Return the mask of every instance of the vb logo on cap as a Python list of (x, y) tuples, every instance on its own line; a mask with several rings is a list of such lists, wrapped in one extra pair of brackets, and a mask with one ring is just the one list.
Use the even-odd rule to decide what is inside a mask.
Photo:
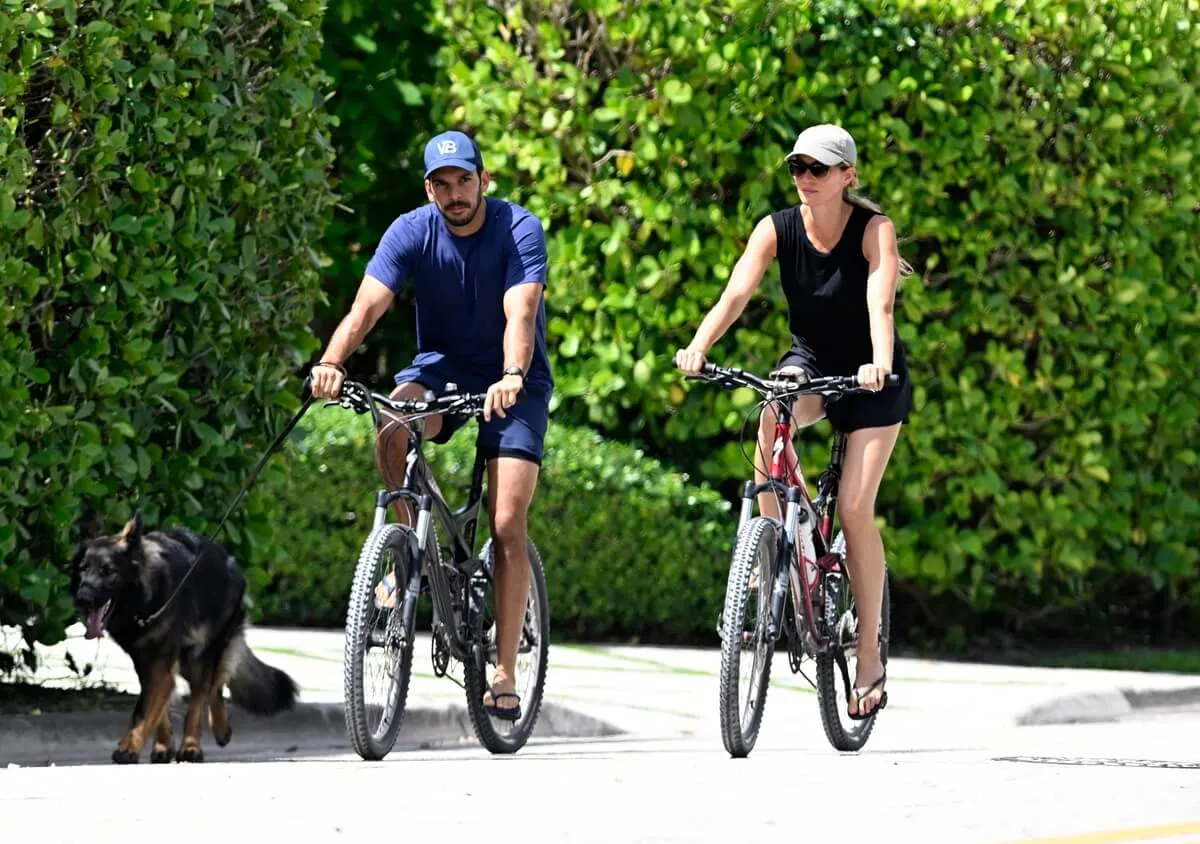
[(471, 137), (459, 131), (447, 131), (436, 136), (427, 143), (424, 154), (425, 178), (429, 178), (434, 171), (443, 168), (458, 168), (471, 172), (480, 172), (483, 168), (482, 155), (477, 145)]

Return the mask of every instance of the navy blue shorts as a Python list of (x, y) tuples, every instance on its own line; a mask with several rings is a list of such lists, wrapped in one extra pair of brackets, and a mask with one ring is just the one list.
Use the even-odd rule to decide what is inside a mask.
[[(516, 457), (541, 465), (549, 412), (550, 390), (531, 384), (513, 406), (505, 410), (504, 419), (494, 414), (490, 422), (478, 417), (477, 447), (485, 458)], [(407, 367), (394, 376), (397, 385), (409, 382), (419, 383), (436, 394), (444, 392), (447, 383), (455, 383), (459, 391), (485, 393), (492, 382), (467, 373), (439, 356), (421, 354)], [(443, 445), (467, 422), (467, 418), (442, 416), (442, 429), (431, 441)]]

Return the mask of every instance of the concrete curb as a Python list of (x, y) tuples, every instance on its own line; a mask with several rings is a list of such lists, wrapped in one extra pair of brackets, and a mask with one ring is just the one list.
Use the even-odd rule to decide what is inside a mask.
[(1020, 726), (1037, 726), (1082, 723), (1112, 722), (1140, 711), (1186, 706), (1200, 705), (1200, 686), (1168, 689), (1126, 689), (1120, 688), (1061, 697), (1029, 709), (1017, 718), (1016, 723)]
[[(129, 712), (123, 711), (51, 713), (29, 716), (11, 716), (0, 719), (0, 765), (39, 765), (82, 761), (105, 763), (129, 726)], [(254, 716), (228, 703), (234, 738), (226, 748), (217, 747), (206, 727), (201, 743), (207, 760), (220, 761), (224, 754), (243, 754), (248, 752), (325, 754), (354, 752), (346, 731), (343, 705), (334, 703), (299, 704), (292, 710), (273, 717)], [(475, 737), (465, 705), (451, 705), (441, 708), (407, 706), (395, 748), (448, 743), (475, 743)], [(611, 724), (544, 700), (531, 741), (546, 738), (594, 738), (618, 735), (622, 732)], [(185, 706), (177, 701), (171, 706), (177, 744), (179, 740)], [(143, 752), (142, 762), (149, 763), (149, 746)]]

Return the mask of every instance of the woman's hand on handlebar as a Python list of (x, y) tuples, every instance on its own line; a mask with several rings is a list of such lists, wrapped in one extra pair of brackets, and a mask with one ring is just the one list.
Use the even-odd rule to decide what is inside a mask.
[(689, 348), (678, 350), (675, 356), (675, 363), (677, 368), (686, 374), (694, 376), (701, 374), (703, 367), (706, 362), (706, 357), (704, 352)]
[(891, 372), (890, 368), (880, 366), (873, 364), (865, 364), (859, 367), (857, 375), (858, 383), (860, 387), (876, 392), (882, 390), (885, 384), (885, 380)]

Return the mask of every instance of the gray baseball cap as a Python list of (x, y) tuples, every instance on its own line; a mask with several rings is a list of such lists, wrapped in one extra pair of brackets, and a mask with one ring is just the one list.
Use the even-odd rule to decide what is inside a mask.
[(843, 163), (856, 164), (856, 146), (852, 137), (844, 128), (831, 124), (819, 124), (807, 128), (798, 135), (792, 150), (785, 159), (789, 161), (801, 155), (806, 155), (823, 164), (831, 166)]

